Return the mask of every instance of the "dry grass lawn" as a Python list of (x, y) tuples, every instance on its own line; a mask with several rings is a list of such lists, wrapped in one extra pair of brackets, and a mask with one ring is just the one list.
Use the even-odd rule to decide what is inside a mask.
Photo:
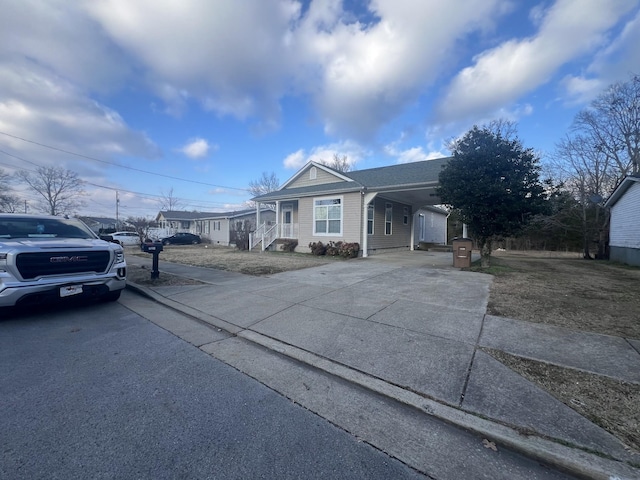
[[(582, 260), (578, 255), (546, 254), (534, 252), (496, 252), (489, 270), (494, 276), (487, 313), (522, 320), (553, 325), (583, 331), (640, 339), (640, 269), (605, 262)], [(615, 435), (633, 450), (640, 452), (640, 385), (518, 357), (500, 351), (486, 350), (500, 361), (550, 393), (567, 405)]]

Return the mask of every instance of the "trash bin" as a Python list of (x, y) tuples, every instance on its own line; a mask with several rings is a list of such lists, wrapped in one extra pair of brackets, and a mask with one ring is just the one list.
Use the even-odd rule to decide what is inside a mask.
[(465, 238), (459, 239), (454, 239), (452, 243), (453, 249), (453, 266), (457, 268), (470, 268), (471, 264), (471, 260), (473, 243), (471, 239)]

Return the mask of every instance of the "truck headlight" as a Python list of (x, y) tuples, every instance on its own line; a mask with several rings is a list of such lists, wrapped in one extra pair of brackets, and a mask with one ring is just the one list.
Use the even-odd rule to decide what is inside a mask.
[(115, 251), (115, 261), (116, 263), (120, 263), (124, 262), (125, 257), (124, 256), (124, 251), (120, 249)]

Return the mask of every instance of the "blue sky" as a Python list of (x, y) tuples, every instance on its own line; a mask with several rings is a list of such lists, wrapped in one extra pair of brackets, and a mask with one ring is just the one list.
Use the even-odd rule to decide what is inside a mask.
[[(488, 0), (314, 0), (301, 2), (293, 0), (0, 0), (0, 167), (5, 173), (55, 164), (73, 170), (87, 182), (86, 205), (79, 214), (115, 216), (115, 197), (118, 190), (121, 217), (155, 216), (160, 196), (172, 191), (185, 210), (220, 211), (240, 209), (250, 197), (245, 188), (264, 171), (275, 172), (282, 184), (309, 160), (330, 161), (334, 154), (346, 155), (356, 170), (449, 155), (445, 143), (472, 127), (500, 117), (516, 121), (524, 144), (548, 156), (568, 129), (575, 114), (613, 82), (627, 80), (632, 73), (640, 73), (640, 0), (550, 0), (546, 1)], [(34, 192), (22, 191), (24, 198), (33, 203)]]

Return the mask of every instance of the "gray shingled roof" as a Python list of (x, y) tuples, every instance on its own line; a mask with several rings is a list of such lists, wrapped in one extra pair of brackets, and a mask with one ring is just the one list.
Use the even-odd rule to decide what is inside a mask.
[[(256, 209), (246, 209), (242, 210), (239, 210), (227, 212), (200, 212), (178, 211), (160, 211), (158, 217), (161, 213), (166, 220), (175, 220), (179, 221), (184, 220), (184, 221), (204, 219), (233, 218), (245, 215), (255, 214)], [(265, 212), (272, 209), (262, 207), (261, 212)]]
[(354, 180), (350, 182), (338, 182), (295, 188), (286, 188), (255, 197), (254, 201), (267, 202), (271, 200), (313, 195), (320, 193), (339, 193), (355, 191), (365, 188), (372, 190), (415, 185), (417, 186), (431, 184), (438, 181), (440, 171), (449, 160), (449, 157), (436, 159), (362, 170), (348, 172), (340, 174)]

